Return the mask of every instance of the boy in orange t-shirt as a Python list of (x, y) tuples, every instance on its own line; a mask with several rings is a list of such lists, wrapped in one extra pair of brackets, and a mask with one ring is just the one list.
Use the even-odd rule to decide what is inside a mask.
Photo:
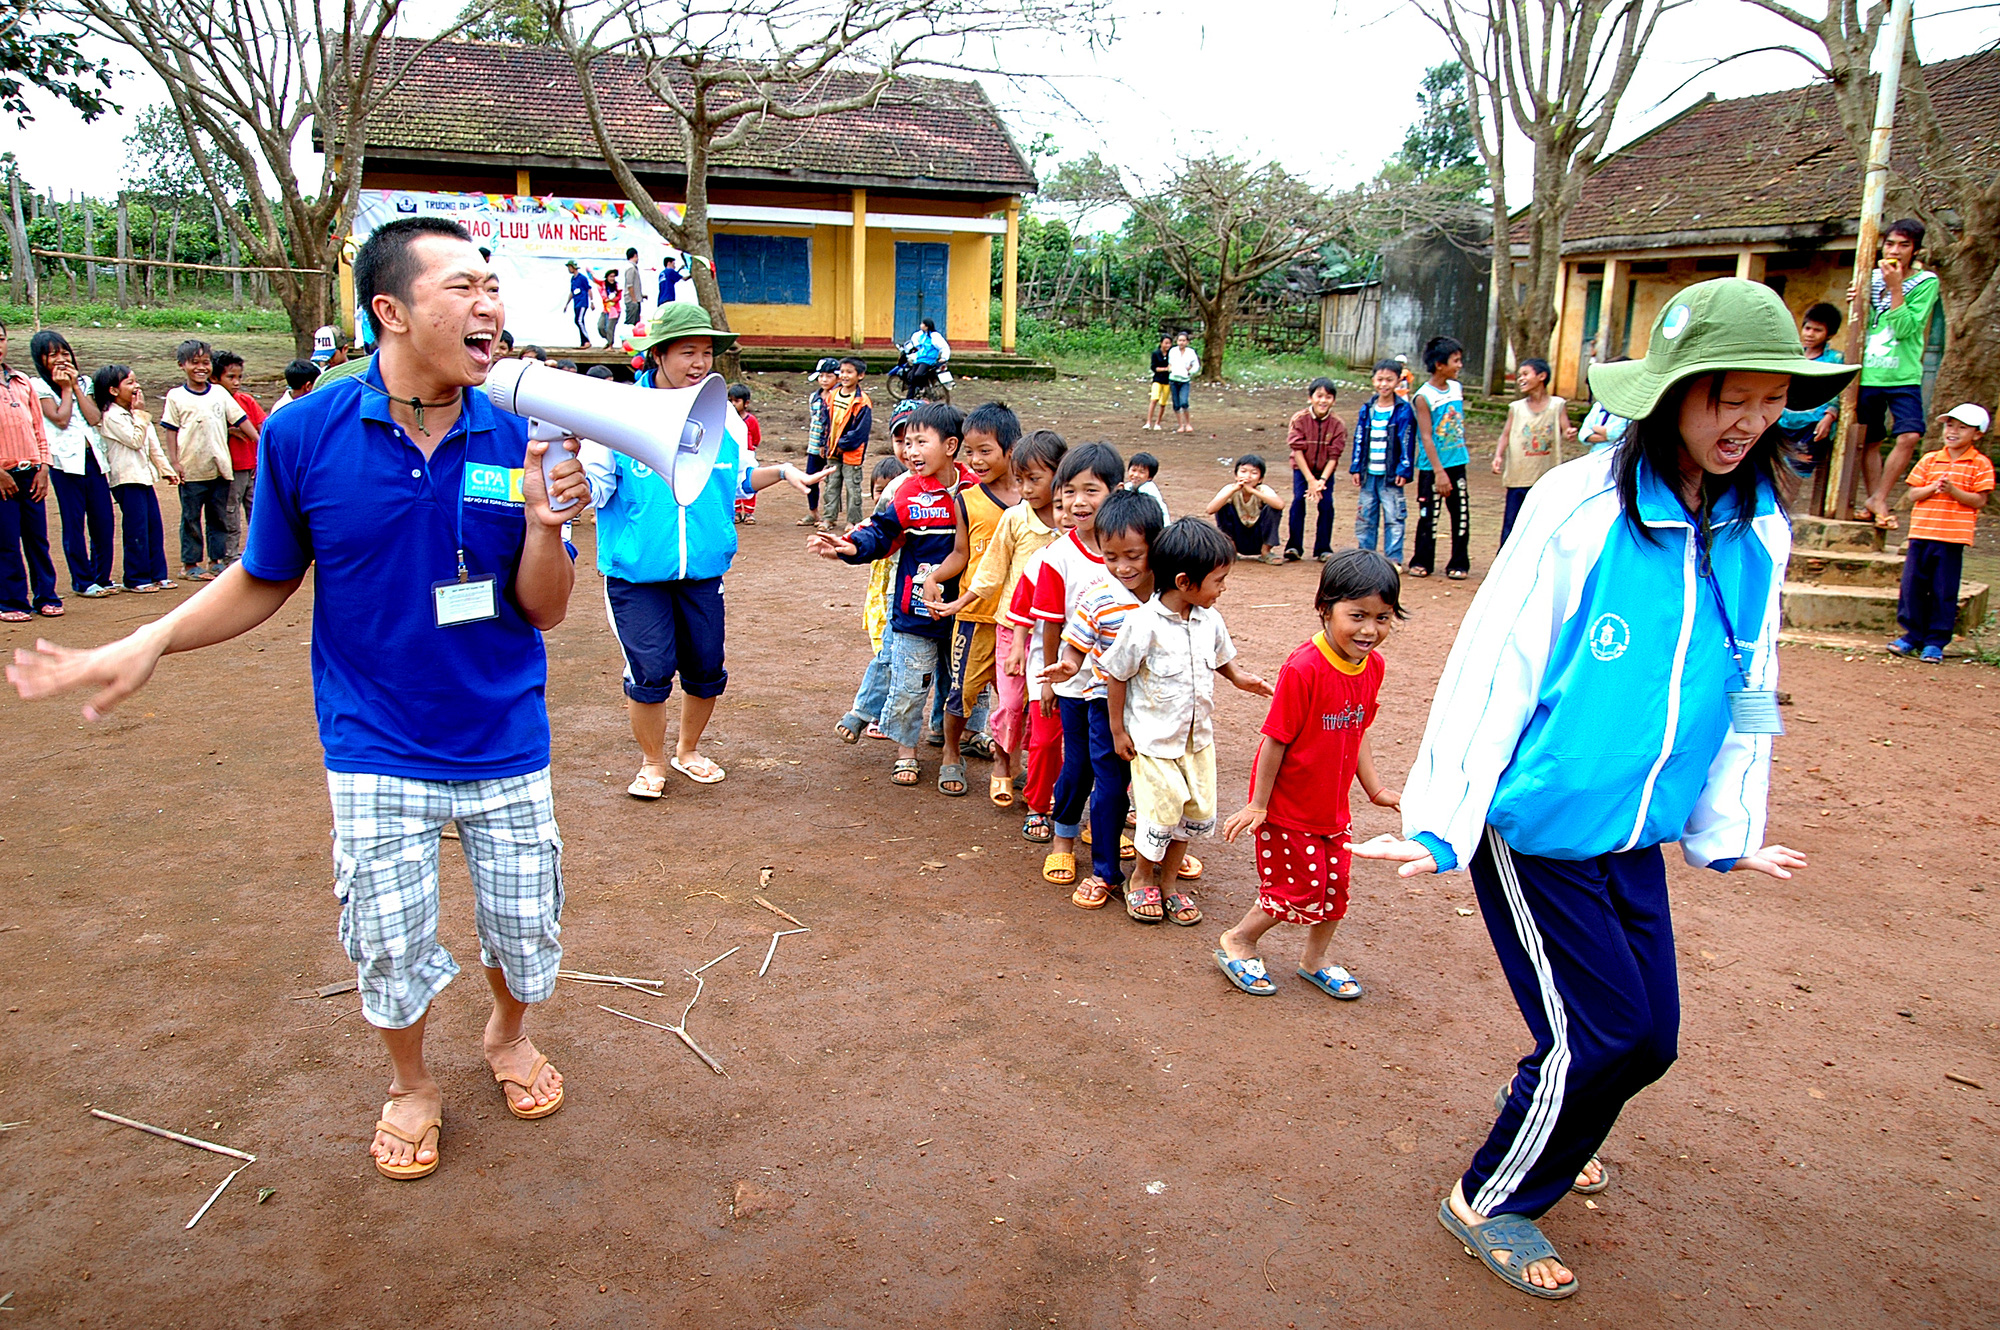
[(1963, 551), (1974, 542), (1977, 515), (1995, 486), (1995, 468), (1979, 444), (1991, 421), (1986, 409), (1966, 402), (1941, 417), (1945, 448), (1924, 455), (1908, 477), (1913, 507), (1898, 608), (1903, 635), (1889, 645), (1891, 651), (1904, 656), (1920, 653), (1925, 662), (1939, 662), (1955, 631)]

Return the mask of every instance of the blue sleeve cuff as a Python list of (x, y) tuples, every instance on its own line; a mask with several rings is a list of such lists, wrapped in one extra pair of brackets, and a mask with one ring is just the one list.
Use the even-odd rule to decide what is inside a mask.
[(1708, 866), (1711, 870), (1722, 873), (1732, 872), (1739, 859), (1735, 857), (1713, 860)]
[(1426, 832), (1416, 832), (1410, 838), (1430, 852), (1440, 873), (1452, 871), (1458, 867), (1458, 860), (1450, 846), (1433, 834)]

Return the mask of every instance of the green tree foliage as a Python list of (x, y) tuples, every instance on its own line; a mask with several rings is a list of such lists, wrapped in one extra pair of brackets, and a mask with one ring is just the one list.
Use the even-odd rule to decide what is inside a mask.
[(1434, 193), (1456, 201), (1471, 201), (1486, 188), (1487, 172), (1474, 136), (1463, 66), (1458, 61), (1449, 61), (1427, 68), (1417, 94), (1418, 116), (1408, 129), (1401, 151), (1386, 163), (1379, 179), (1388, 184), (1417, 183), (1431, 186)]
[[(135, 118), (133, 132), (124, 139), (127, 154), (124, 178), (129, 189), (169, 199), (187, 199), (191, 210), (208, 211), (207, 192), (183, 125), (171, 105), (161, 104), (146, 109)], [(242, 176), (234, 163), (207, 144), (214, 168), (232, 199), (241, 197), (243, 190)]]
[(468, 40), (498, 42), (529, 46), (550, 46), (558, 43), (549, 22), (547, 8), (538, 0), (469, 0), (454, 21), (462, 26), (461, 35)]
[(34, 119), (26, 100), (27, 89), (35, 88), (70, 104), (87, 122), (119, 107), (105, 99), (113, 77), (109, 61), (92, 61), (79, 52), (77, 32), (44, 27), (45, 7), (43, 0), (5, 0), (0, 5), (0, 111), (14, 116), (17, 128), (23, 128)]

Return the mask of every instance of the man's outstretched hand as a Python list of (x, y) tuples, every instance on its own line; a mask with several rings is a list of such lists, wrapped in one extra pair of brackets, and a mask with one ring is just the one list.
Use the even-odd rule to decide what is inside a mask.
[(33, 649), (18, 649), (5, 674), (24, 700), (34, 700), (85, 687), (98, 689), (82, 709), (86, 720), (99, 720), (146, 683), (153, 674), (165, 646), (165, 638), (148, 626), (125, 638), (95, 649), (73, 650), (39, 639)]

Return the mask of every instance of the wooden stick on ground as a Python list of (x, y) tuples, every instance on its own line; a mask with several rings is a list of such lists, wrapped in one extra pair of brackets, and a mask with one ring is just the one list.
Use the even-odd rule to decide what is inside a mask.
[(801, 920), (784, 910), (774, 905), (760, 895), (752, 898), (756, 904), (795, 925), (801, 928), (806, 927)]
[(599, 1009), (635, 1022), (674, 1034), (707, 1065), (718, 1074), (726, 1075), (719, 1063), (702, 1049), (681, 1026), (660, 1024), (600, 1004)]
[(239, 1173), (250, 1165), (246, 1163), (239, 1166), (224, 1177), (207, 1199), (184, 1226), (184, 1230), (193, 1228)]
[(142, 1122), (92, 1108), (89, 1113), (95, 1117), (126, 1127), (139, 1130), (184, 1144), (243, 1161), (247, 1164), (256, 1162), (256, 1156), (251, 1154), (178, 1133)]
[(767, 972), (774, 957), (779, 940), (784, 936), (811, 932), (809, 928), (802, 927), (797, 929), (777, 931), (773, 933), (771, 942), (763, 963), (758, 972), (758, 977), (764, 977)]

